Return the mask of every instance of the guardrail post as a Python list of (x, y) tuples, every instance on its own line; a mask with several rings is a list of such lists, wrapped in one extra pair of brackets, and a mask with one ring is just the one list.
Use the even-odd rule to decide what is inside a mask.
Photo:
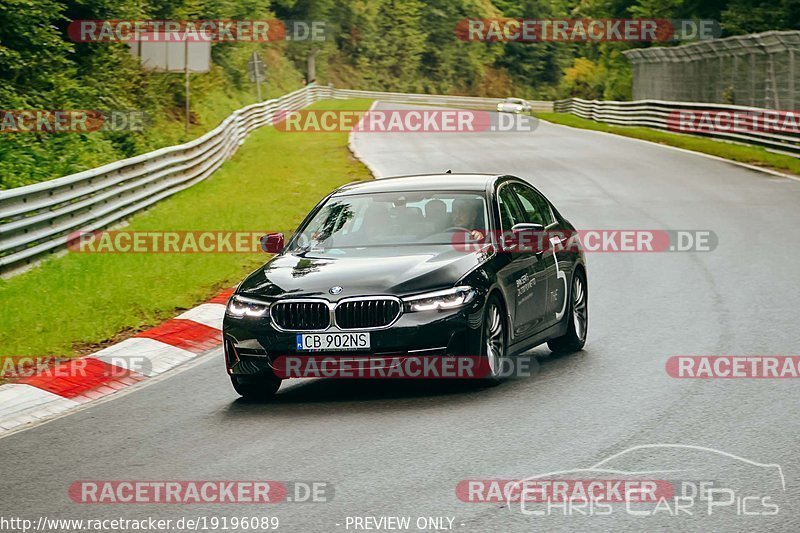
[[(245, 127), (245, 125), (242, 119), (241, 111), (237, 110), (232, 114), (234, 129), (237, 141), (236, 146), (240, 146), (244, 144), (247, 133)], [(230, 155), (228, 153), (228, 158)]]

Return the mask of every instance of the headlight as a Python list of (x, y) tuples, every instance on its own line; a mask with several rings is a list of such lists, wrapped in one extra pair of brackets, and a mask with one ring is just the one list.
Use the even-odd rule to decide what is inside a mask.
[(251, 317), (260, 317), (266, 314), (269, 308), (269, 303), (237, 295), (235, 295), (230, 300), (226, 310), (229, 315), (236, 317), (242, 317), (246, 316)]
[(410, 312), (434, 310), (458, 308), (467, 304), (473, 301), (476, 295), (475, 289), (467, 286), (460, 286), (450, 289), (442, 290), (409, 297), (403, 298), (406, 310)]

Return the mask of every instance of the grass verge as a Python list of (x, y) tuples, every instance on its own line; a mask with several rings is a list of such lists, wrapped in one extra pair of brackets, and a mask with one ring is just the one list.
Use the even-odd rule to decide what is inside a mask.
[[(169, 254), (137, 253), (71, 253), (45, 261), (41, 266), (20, 275), (0, 281), (0, 358), (27, 356), (72, 356), (82, 354), (111, 341), (115, 341), (157, 324), (233, 285), (267, 259), (263, 253), (244, 254), (220, 253)], [(348, 133), (288, 133), (265, 127), (252, 133), (245, 144), (210, 178), (131, 218), (126, 230), (143, 231), (224, 230), (229, 231), (291, 231), (320, 199), (334, 188), (347, 182), (370, 179), (369, 171), (349, 153), (347, 146)], [(368, 100), (329, 100), (315, 104), (315, 108), (366, 110), (372, 102)]]
[(791, 156), (772, 153), (761, 147), (747, 146), (687, 135), (673, 133), (642, 127), (618, 126), (593, 121), (565, 113), (538, 112), (534, 114), (543, 120), (567, 126), (605, 132), (649, 141), (699, 152), (753, 165), (800, 175), (800, 159)]

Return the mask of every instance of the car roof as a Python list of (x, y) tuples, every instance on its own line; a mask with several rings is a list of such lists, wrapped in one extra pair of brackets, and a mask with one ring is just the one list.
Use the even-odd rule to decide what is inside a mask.
[(446, 190), (477, 191), (484, 192), (488, 186), (502, 175), (496, 174), (474, 173), (446, 173), (442, 174), (428, 174), (392, 177), (351, 183), (341, 187), (334, 192), (335, 195), (344, 195), (385, 192)]

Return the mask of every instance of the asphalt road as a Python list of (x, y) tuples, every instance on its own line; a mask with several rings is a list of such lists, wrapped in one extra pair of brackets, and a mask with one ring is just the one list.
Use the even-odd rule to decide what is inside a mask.
[[(453, 171), (510, 173), (531, 181), (578, 227), (584, 229), (694, 229), (715, 231), (720, 244), (713, 252), (633, 254), (589, 253), (590, 323), (587, 349), (575, 355), (553, 358), (545, 348), (533, 351), (541, 363), (535, 376), (511, 380), (491, 389), (441, 382), (410, 383), (302, 380), (283, 387), (273, 404), (252, 404), (236, 399), (218, 353), (176, 374), (108, 402), (0, 440), (0, 516), (79, 518), (215, 516), (279, 516), (284, 531), (347, 531), (347, 516), (400, 516), (452, 517), (454, 531), (526, 531), (538, 528), (594, 530), (677, 528), (692, 530), (799, 530), (800, 480), (797, 455), (800, 418), (797, 380), (679, 380), (666, 375), (665, 359), (678, 354), (798, 354), (800, 183), (702, 157), (614, 136), (543, 124), (528, 133), (361, 134), (355, 139), (361, 153), (385, 175)], [(555, 471), (588, 467), (629, 448), (647, 444), (678, 444), (714, 448), (754, 462), (781, 465), (786, 490), (767, 469), (709, 452), (676, 448), (637, 450), (613, 461), (620, 470), (671, 469), (678, 480), (709, 480), (737, 487), (736, 497), (769, 494), (780, 510), (775, 516), (744, 516), (741, 509), (696, 507), (692, 516), (632, 516), (620, 509), (608, 516), (526, 515), (515, 505), (459, 502), (454, 489), (464, 479), (517, 479)], [(334, 484), (335, 496), (327, 503), (283, 503), (270, 506), (82, 505), (70, 502), (66, 489), (74, 480), (243, 480), (325, 481)]]

